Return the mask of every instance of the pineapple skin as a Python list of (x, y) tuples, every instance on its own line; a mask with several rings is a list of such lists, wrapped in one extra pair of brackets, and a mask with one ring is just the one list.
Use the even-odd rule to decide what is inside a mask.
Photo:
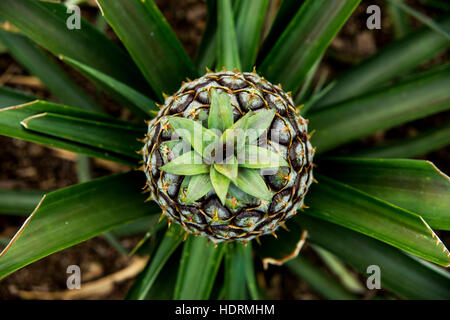
[[(246, 73), (223, 71), (214, 73), (210, 72), (198, 79), (185, 83), (173, 96), (167, 97), (157, 116), (149, 124), (142, 151), (144, 163), (143, 168), (147, 178), (146, 190), (150, 193), (151, 199), (157, 202), (168, 219), (179, 224), (187, 231), (196, 235), (205, 236), (215, 243), (226, 241), (248, 241), (259, 236), (272, 233), (289, 218), (296, 214), (298, 209), (303, 205), (305, 195), (313, 179), (312, 171), (314, 150), (310, 144), (307, 132), (307, 121), (298, 114), (291, 97), (278, 86), (273, 85), (255, 73)], [(291, 166), (279, 168), (275, 174), (262, 175), (273, 196), (271, 201), (257, 199), (244, 193), (236, 188), (229, 191), (224, 207), (213, 190), (197, 201), (187, 206), (184, 202), (188, 178), (163, 172), (158, 169), (179, 155), (174, 154), (174, 147), (177, 143), (173, 138), (173, 131), (167, 121), (167, 116), (177, 116), (199, 121), (205, 126), (210, 104), (208, 93), (209, 88), (227, 92), (231, 100), (235, 123), (251, 109), (254, 113), (270, 108), (276, 111), (276, 115), (268, 131), (267, 139), (258, 139), (259, 145), (280, 153)]]

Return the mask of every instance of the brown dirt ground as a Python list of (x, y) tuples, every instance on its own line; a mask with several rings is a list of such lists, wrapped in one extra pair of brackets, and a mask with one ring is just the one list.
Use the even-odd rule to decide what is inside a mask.
[[(57, 291), (66, 289), (66, 269), (68, 265), (75, 264), (80, 265), (86, 281), (96, 280), (122, 269), (128, 265), (130, 261), (115, 250), (100, 236), (53, 255), (22, 269), (0, 282), (0, 299), (18, 299), (17, 290)], [(73, 155), (61, 153), (49, 148), (0, 136), (0, 188), (53, 190), (77, 183), (76, 166)], [(383, 29), (378, 31), (369, 31), (360, 27), (365, 25), (365, 6), (358, 8), (333, 42), (329, 50), (330, 57), (325, 60), (321, 67), (333, 75), (352, 64), (367, 57), (392, 40), (391, 24), (388, 18), (383, 14)], [(158, 5), (191, 57), (194, 57), (204, 28), (206, 15), (205, 0), (156, 0)], [(271, 267), (263, 276), (261, 266), (257, 266), (260, 281), (267, 289), (269, 296), (276, 299), (321, 299), (308, 284), (283, 269)], [(422, 129), (448, 122), (449, 116), (443, 114), (417, 121), (398, 128), (379, 133), (356, 144), (375, 144), (388, 139), (414, 135)], [(82, 76), (69, 70), (76, 80), (114, 115), (131, 120), (131, 115), (102, 94), (98, 94), (93, 86), (88, 84)], [(0, 238), (11, 237), (23, 221), (23, 217), (0, 216)], [(0, 74), (28, 75), (26, 71), (5, 54), (0, 56)], [(434, 161), (444, 172), (449, 172), (450, 166), (449, 148), (445, 148), (423, 157)], [(122, 299), (132, 281), (128, 280), (115, 285), (112, 290), (105, 294), (91, 297), (99, 299)], [(45, 88), (22, 85), (14, 85), (14, 87), (39, 97), (57, 101)], [(124, 167), (113, 167), (93, 163), (93, 176), (98, 177), (119, 171), (124, 171)], [(85, 7), (83, 14), (91, 21), (95, 19), (97, 11), (94, 7)], [(132, 248), (140, 238), (122, 238), (122, 244), (128, 248)], [(112, 39), (117, 39), (109, 27), (106, 32)], [(312, 251), (307, 248), (304, 252), (317, 260)], [(447, 233), (441, 235), (448, 244), (450, 239)], [(442, 62), (443, 57), (435, 59), (434, 63)], [(380, 292), (378, 296), (384, 296), (387, 292)], [(382, 5), (382, 1), (370, 1)]]

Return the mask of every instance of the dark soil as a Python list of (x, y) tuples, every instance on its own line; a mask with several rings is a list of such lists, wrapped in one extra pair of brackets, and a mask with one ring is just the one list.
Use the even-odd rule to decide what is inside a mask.
[[(18, 299), (17, 290), (57, 291), (66, 290), (67, 270), (68, 265), (80, 265), (83, 274), (88, 275), (83, 281), (96, 280), (122, 269), (128, 265), (130, 260), (117, 252), (102, 237), (98, 237), (48, 257), (13, 274), (0, 283), (0, 299)], [(78, 181), (74, 154), (62, 153), (46, 147), (0, 136), (0, 189), (27, 189), (54, 190), (75, 184)], [(392, 31), (391, 24), (387, 16), (383, 15), (383, 30), (370, 31), (365, 28), (366, 13), (364, 4), (355, 12), (331, 45), (328, 57), (320, 67), (329, 71), (330, 77), (372, 54), (392, 40)], [(191, 57), (194, 57), (205, 25), (206, 13), (205, 0), (156, 0), (158, 5)], [(321, 299), (308, 284), (289, 273), (286, 269), (271, 267), (264, 275), (259, 264), (258, 279), (273, 299)], [(411, 136), (423, 129), (446, 123), (450, 120), (449, 115), (439, 115), (414, 122), (398, 128), (379, 133), (355, 144), (368, 144), (373, 145), (390, 139)], [(97, 92), (82, 76), (67, 68), (76, 80), (114, 115), (123, 118), (132, 119), (131, 115), (105, 96)], [(18, 229), (25, 218), (0, 215), (0, 238), (10, 238)], [(0, 57), (0, 74), (29, 75), (8, 55), (3, 53)], [(450, 170), (450, 162), (449, 148), (430, 153), (424, 157), (435, 162), (447, 174)], [(92, 297), (103, 299), (119, 299), (123, 298), (133, 280), (128, 280), (115, 285), (113, 290), (104, 295)], [(127, 169), (122, 166), (114, 166), (93, 162), (93, 177), (98, 177)], [(22, 85), (12, 86), (41, 98), (57, 101), (45, 88), (39, 88)], [(88, 6), (83, 8), (83, 13), (88, 20), (92, 21), (96, 20), (97, 8)], [(124, 238), (121, 243), (128, 248), (132, 248), (140, 238)], [(317, 260), (312, 251), (306, 247), (305, 253)], [(112, 39), (117, 39), (109, 27), (106, 31)], [(384, 7), (384, 1), (369, 1), (380, 5)], [(443, 57), (435, 59), (434, 63), (442, 62)], [(449, 239), (447, 234), (442, 234), (445, 241)], [(381, 291), (379, 295), (384, 296), (387, 292)], [(434, 12), (426, 12), (433, 17)]]

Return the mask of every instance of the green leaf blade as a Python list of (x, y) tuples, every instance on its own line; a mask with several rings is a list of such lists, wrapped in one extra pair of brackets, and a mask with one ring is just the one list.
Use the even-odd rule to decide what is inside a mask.
[[(442, 36), (424, 27), (393, 43), (380, 50), (377, 54), (337, 77), (336, 85), (313, 107), (318, 109), (332, 105), (350, 98), (358, 96), (363, 93), (372, 91), (376, 87), (412, 70), (419, 65), (435, 56), (449, 47), (450, 45), (449, 41)], [(450, 28), (450, 19), (448, 18), (441, 22), (445, 27)]]
[(258, 172), (258, 171), (254, 169), (244, 168), (239, 168), (238, 176), (233, 182), (238, 188), (247, 193), (255, 197), (263, 199), (269, 202), (272, 198), (272, 194), (269, 191), (265, 182)]
[(125, 99), (127, 103), (124, 105), (130, 108), (130, 110), (138, 116), (146, 118), (146, 119), (154, 117), (159, 111), (159, 110), (154, 101), (146, 96), (125, 84), (99, 71), (68, 57), (61, 56), (60, 58), (71, 66), (75, 68), (99, 84), (103, 88), (113, 96), (118, 95)]
[(442, 230), (450, 230), (450, 181), (448, 176), (438, 170), (431, 162), (419, 160), (393, 159), (392, 160), (376, 159), (331, 158), (321, 163), (321, 170), (329, 176), (386, 201), (415, 213), (423, 217), (431, 227)]
[(190, 151), (172, 160), (159, 169), (163, 171), (171, 174), (188, 176), (201, 174), (205, 173), (209, 173), (209, 166), (203, 163), (202, 159), (200, 155), (194, 151)]
[(25, 215), (31, 213), (37, 205), (44, 195), (44, 191), (20, 190), (10, 190), (0, 189), (0, 213), (6, 214), (10, 214)]
[(238, 175), (238, 163), (236, 157), (233, 156), (231, 160), (227, 159), (226, 158), (225, 163), (215, 163), (214, 166), (215, 170), (216, 170), (223, 175), (229, 179), (232, 180), (236, 179)]
[[(450, 277), (441, 270), (437, 271), (435, 266), (407, 255), (402, 251), (384, 243), (359, 233), (308, 215), (300, 214), (293, 218), (293, 222), (288, 222), (287, 226), (291, 231), (307, 229), (311, 242), (321, 246), (337, 256), (367, 277), (367, 267), (374, 264), (378, 265), (382, 271), (382, 286), (404, 298), (411, 299), (433, 299), (446, 300), (450, 299)], [(355, 243), (359, 251), (364, 254), (355, 254)], [(280, 237), (279, 247), (284, 243)]]
[(142, 300), (146, 299), (147, 295), (153, 287), (158, 277), (166, 263), (182, 242), (184, 238), (185, 233), (184, 229), (175, 224), (165, 232), (164, 236), (155, 253), (151, 258), (147, 266), (139, 278), (139, 281), (136, 281), (131, 289), (128, 293), (126, 298), (130, 300)]
[(215, 166), (211, 166), (210, 169), (210, 180), (213, 187), (223, 206), (225, 203), (227, 194), (230, 183), (230, 179), (229, 179), (225, 176), (219, 173), (214, 167)]
[(10, 244), (0, 255), (0, 279), (7, 275), (29, 264), (53, 253), (74, 245), (119, 226), (161, 211), (157, 205), (145, 203), (145, 195), (141, 194), (141, 189), (145, 182), (141, 173), (134, 172), (97, 179), (87, 183), (66, 188), (47, 194), (16, 235)]
[(440, 265), (445, 266), (450, 266), (450, 254), (445, 246), (421, 217), (356, 189), (331, 179), (316, 174), (319, 183), (312, 186), (305, 203), (311, 208), (306, 210), (307, 214), (335, 223), (367, 235)]
[(241, 71), (251, 71), (255, 63), (263, 27), (267, 9), (269, 4), (269, 0), (248, 0), (242, 2), (236, 17), (236, 35), (239, 49), (239, 53), (242, 69)]
[(217, 53), (218, 58), (217, 67), (220, 68), (224, 67), (228, 70), (232, 70), (236, 68), (241, 71), (241, 64), (239, 54), (238, 44), (236, 36), (235, 25), (232, 7), (231, 0), (218, 0), (217, 5), (218, 28)]
[[(21, 124), (24, 119), (44, 113), (51, 113), (102, 122), (106, 124), (116, 124), (123, 126), (124, 122), (108, 116), (52, 103), (37, 100), (29, 103), (12, 107), (0, 109), (0, 134), (7, 136), (41, 144), (74, 152), (94, 157), (113, 161), (133, 166), (137, 166), (137, 159), (135, 154), (133, 157), (125, 156), (86, 145), (42, 134), (25, 129)], [(137, 125), (138, 130), (145, 130), (145, 126), (141, 128)]]
[(102, 108), (95, 103), (65, 72), (62, 68), (53, 61), (50, 57), (24, 36), (12, 32), (4, 31), (0, 31), (0, 40), (8, 47), (9, 51), (19, 63), (23, 65), (30, 73), (38, 77), (53, 94), (66, 104), (76, 107), (92, 111), (101, 112)]
[(127, 54), (95, 28), (82, 19), (80, 29), (71, 30), (67, 28), (67, 8), (62, 4), (28, 0), (6, 0), (0, 2), (0, 16), (21, 30), (27, 37), (57, 56), (61, 55), (71, 57), (135, 88), (143, 92), (149, 89), (139, 71)]
[(187, 193), (185, 203), (189, 204), (197, 200), (205, 195), (213, 189), (213, 187), (210, 180), (209, 174), (200, 174), (191, 177), (187, 190)]
[(37, 99), (33, 97), (25, 94), (19, 91), (11, 89), (6, 87), (0, 86), (0, 109), (16, 105), (24, 104), (33, 101)]
[(281, 36), (270, 51), (258, 69), (267, 79), (274, 83), (282, 83), (283, 87), (289, 91), (297, 91), (309, 71), (324, 52), (331, 41), (356, 7), (361, 2), (358, 0), (349, 0), (332, 2), (324, 1), (307, 0), (303, 4), (301, 8), (297, 13)]
[(218, 137), (214, 132), (205, 128), (199, 123), (193, 120), (188, 119), (179, 117), (169, 117), (168, 119), (169, 123), (180, 137), (187, 142), (190, 143), (194, 150), (204, 157), (209, 156), (205, 154), (205, 152), (208, 146), (212, 145), (213, 142), (217, 141)]
[(174, 299), (179, 300), (203, 300), (209, 298), (225, 249), (225, 245), (219, 244), (216, 248), (212, 243), (208, 243), (207, 237), (197, 237), (190, 235), (187, 240), (184, 246), (175, 288)]
[(233, 125), (233, 112), (230, 99), (226, 92), (222, 92), (219, 94), (213, 87), (210, 91), (210, 97), (211, 101), (208, 120), (208, 129), (217, 129), (223, 132), (227, 129)]
[(272, 151), (268, 149), (252, 145), (247, 145), (244, 150), (244, 154), (240, 154), (244, 159), (238, 157), (239, 166), (242, 167), (255, 169), (264, 168), (275, 168), (284, 166), (289, 167), (289, 165), (283, 157), (279, 154)]
[(330, 107), (318, 110), (309, 114), (309, 118), (312, 129), (316, 129), (316, 133), (311, 139), (311, 143), (316, 146), (318, 153), (323, 153), (352, 140), (366, 136), (379, 130), (387, 129), (397, 125), (450, 109), (450, 92), (448, 88), (450, 84), (450, 66), (436, 71), (428, 72), (411, 80), (407, 80), (388, 89), (384, 89), (346, 101)]
[(162, 92), (173, 93), (179, 88), (180, 84), (187, 77), (196, 78), (197, 74), (195, 68), (184, 49), (156, 5), (153, 1), (103, 0), (97, 0), (106, 19), (113, 28), (131, 55), (158, 97), (162, 100)]
[(142, 143), (137, 140), (146, 133), (145, 132), (139, 133), (126, 127), (113, 124), (107, 124), (102, 122), (67, 116), (50, 113), (41, 113), (43, 114), (34, 115), (25, 119), (21, 123), (26, 129), (45, 134), (55, 137), (109, 151), (132, 158), (137, 158), (141, 157), (137, 153), (142, 147)]

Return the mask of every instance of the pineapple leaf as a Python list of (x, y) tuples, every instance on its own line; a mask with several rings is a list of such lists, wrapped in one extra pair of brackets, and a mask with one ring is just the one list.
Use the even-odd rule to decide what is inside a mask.
[(225, 246), (223, 243), (217, 245), (217, 247), (209, 243), (207, 237), (197, 237), (190, 235), (184, 245), (176, 282), (174, 293), (174, 300), (205, 300), (209, 298), (215, 282), (217, 274), (223, 258)]
[(279, 38), (290, 22), (299, 10), (304, 1), (292, 0), (283, 0), (281, 3), (276, 15), (275, 19), (271, 25), (269, 32), (265, 38), (261, 48), (260, 49), (258, 55), (257, 65), (259, 65), (266, 56), (269, 50), (274, 46), (276, 42)]
[(227, 159), (223, 164), (216, 163), (214, 164), (214, 168), (220, 173), (232, 180), (237, 178), (238, 172), (238, 164), (237, 160), (235, 156), (234, 155), (231, 159)]
[(246, 145), (242, 153), (238, 153), (238, 158), (239, 166), (242, 167), (257, 169), (258, 168), (274, 168), (284, 166), (289, 167), (289, 165), (283, 157), (279, 154), (275, 152), (268, 149), (252, 145)]
[(424, 130), (420, 132), (420, 133), (413, 137), (404, 139), (402, 138), (393, 140), (380, 146), (361, 149), (348, 153), (348, 155), (357, 158), (371, 158), (375, 159), (392, 158), (410, 158), (426, 154), (430, 152), (450, 145), (450, 124)]
[(275, 111), (271, 109), (259, 112), (252, 116), (247, 120), (247, 124), (246, 131), (245, 135), (248, 140), (247, 143), (249, 144), (253, 142), (259, 138), (270, 125), (275, 115)]
[(253, 111), (249, 111), (235, 123), (231, 127), (224, 131), (220, 139), (219, 144), (221, 145), (225, 145), (227, 149), (236, 147), (237, 152), (244, 147), (246, 138), (245, 134), (247, 126), (248, 119), (253, 115)]
[[(310, 241), (330, 251), (361, 273), (367, 272), (367, 266), (373, 264), (373, 260), (384, 271), (383, 286), (402, 297), (409, 299), (450, 299), (450, 276), (435, 266), (418, 259), (411, 255), (407, 255), (403, 251), (359, 233), (305, 214), (299, 214), (286, 224), (291, 233), (299, 232), (303, 229), (307, 229)], [(277, 243), (278, 249), (284, 248), (284, 237), (280, 235)], [(355, 244), (359, 244), (357, 249), (365, 254), (355, 254)], [(260, 249), (263, 253), (264, 242)]]
[(150, 260), (147, 266), (142, 273), (142, 277), (141, 281), (136, 281), (130, 290), (127, 295), (127, 299), (132, 300), (142, 300), (146, 299), (147, 294), (153, 286), (158, 276), (170, 257), (182, 242), (185, 234), (185, 230), (174, 223), (165, 233), (163, 238), (157, 248), (155, 253)]
[(68, 29), (66, 23), (68, 18), (67, 8), (64, 4), (30, 0), (1, 0), (0, 5), (0, 13), (2, 18), (16, 27), (29, 38), (56, 56), (62, 55), (72, 57), (142, 92), (147, 92), (149, 88), (139, 70), (126, 53), (117, 45), (85, 20), (81, 18), (81, 28), (73, 30)]
[(434, 31), (440, 34), (445, 37), (449, 42), (450, 38), (450, 34), (445, 28), (435, 21), (422, 13), (402, 2), (397, 0), (388, 0), (391, 5), (395, 6), (400, 9), (414, 17)]
[(450, 253), (442, 242), (421, 216), (379, 199), (350, 186), (329, 178), (316, 174), (319, 184), (313, 184), (305, 203), (311, 208), (304, 211), (308, 214), (367, 235), (422, 258), (446, 267), (450, 266)]
[[(350, 69), (337, 78), (335, 86), (322, 98), (318, 102), (312, 109), (321, 108), (338, 103), (353, 97), (359, 96), (363, 93), (371, 91), (379, 85), (385, 83), (401, 74), (405, 74), (413, 70), (418, 66), (445, 50), (450, 46), (450, 42), (443, 36), (423, 26), (422, 28), (387, 46), (376, 54), (358, 65)], [(445, 28), (450, 29), (450, 18), (446, 18), (440, 22)], [(414, 52), (413, 56), (410, 52)]]
[(19, 215), (28, 215), (36, 206), (43, 197), (45, 193), (44, 191), (18, 190), (0, 189), (0, 212), (8, 214)]
[(122, 225), (160, 212), (159, 206), (155, 203), (144, 203), (146, 196), (142, 194), (143, 176), (138, 172), (123, 173), (93, 180), (89, 182), (69, 187), (49, 193), (44, 197), (34, 211), (15, 236), (10, 244), (0, 255), (0, 279), (17, 270), (31, 263), (49, 255), (79, 243)]
[(102, 112), (102, 108), (93, 101), (68, 75), (59, 65), (42, 50), (24, 36), (14, 32), (0, 30), (0, 39), (17, 61), (27, 69), (32, 74), (38, 77), (55, 96), (64, 103), (70, 106), (97, 112)]
[(227, 194), (230, 183), (230, 179), (218, 172), (214, 167), (215, 166), (211, 166), (210, 169), (210, 177), (211, 183), (218, 197), (223, 205), (225, 204)]
[(430, 161), (403, 159), (362, 159), (340, 158), (327, 158), (320, 162), (321, 171), (331, 177), (386, 201), (420, 215), (429, 223), (431, 227), (440, 230), (450, 230), (450, 178), (441, 172)]
[(231, 300), (241, 300), (246, 299), (247, 294), (246, 281), (245, 265), (243, 253), (240, 247), (244, 247), (241, 243), (235, 242), (236, 243), (230, 242), (232, 243), (226, 243), (226, 253), (224, 258), (225, 262), (224, 275), (224, 284), (225, 294), (224, 299)]
[(189, 176), (201, 174), (209, 172), (209, 166), (203, 163), (202, 158), (198, 153), (194, 151), (189, 152), (184, 154), (172, 160), (159, 169), (170, 174)]
[(87, 76), (97, 83), (114, 97), (115, 96), (119, 95), (121, 99), (125, 100), (124, 106), (128, 107), (131, 111), (137, 115), (146, 119), (154, 117), (159, 111), (154, 101), (127, 85), (101, 72), (75, 60), (67, 57), (62, 56), (61, 59)]
[(17, 91), (7, 87), (0, 86), (0, 109), (7, 107), (12, 106), (18, 105), (30, 102), (35, 100), (37, 99), (32, 96), (30, 96), (19, 91)]
[(115, 124), (111, 124), (107, 123), (51, 113), (42, 113), (26, 118), (21, 122), (22, 126), (26, 129), (69, 141), (120, 154), (133, 158), (140, 158), (136, 151), (142, 148), (142, 142), (137, 140), (144, 132), (135, 130), (131, 127), (127, 127)]
[(211, 101), (208, 120), (208, 129), (217, 129), (223, 132), (228, 128), (233, 125), (233, 110), (231, 104), (230, 99), (227, 93), (225, 92), (218, 93), (217, 89), (212, 88), (210, 91), (210, 101)]
[(317, 267), (317, 264), (307, 257), (302, 255), (294, 259), (286, 262), (286, 267), (289, 269), (301, 279), (308, 283), (314, 290), (321, 294), (324, 298), (332, 300), (355, 300), (358, 298), (356, 295), (352, 294), (340, 283), (336, 277), (332, 276), (327, 272), (322, 269)]
[(205, 128), (199, 123), (193, 120), (179, 117), (168, 117), (169, 124), (172, 126), (175, 131), (182, 139), (191, 144), (194, 150), (204, 157), (208, 157), (210, 155), (205, 154), (205, 149), (213, 143), (218, 140), (218, 136), (212, 131)]
[[(141, 132), (145, 132), (146, 128), (133, 123), (133, 128), (127, 125), (128, 123), (103, 114), (89, 112), (79, 109), (37, 100), (26, 104), (0, 109), (0, 134), (11, 137), (25, 140), (67, 150), (78, 153), (98, 158), (115, 161), (121, 163), (136, 166), (138, 157), (136, 153), (131, 157), (108, 152), (100, 147), (94, 147), (58, 138), (48, 135), (37, 133), (30, 130), (25, 130), (20, 122), (27, 118), (44, 113), (51, 113), (61, 115), (65, 115), (82, 120), (86, 119), (107, 124), (116, 124), (126, 127), (135, 132), (135, 139), (141, 137)], [(101, 147), (103, 141), (102, 136), (96, 134), (88, 138), (92, 140), (97, 139), (96, 145)], [(76, 137), (80, 131), (72, 134)], [(133, 149), (129, 149), (126, 153), (131, 153)]]
[(199, 199), (205, 195), (210, 191), (214, 188), (213, 187), (211, 183), (209, 174), (201, 174), (193, 176), (192, 176), (189, 182), (185, 203), (189, 204)]
[(260, 175), (258, 170), (246, 168), (239, 168), (238, 174), (237, 178), (232, 181), (235, 185), (243, 191), (255, 197), (268, 201), (272, 200), (272, 195), (268, 189), (266, 183)]
[(239, 46), (239, 54), (241, 61), (242, 71), (251, 71), (255, 63), (262, 31), (264, 25), (264, 21), (269, 3), (269, 0), (249, 0), (245, 1), (240, 1), (240, 5), (236, 17), (236, 35)]
[(403, 123), (417, 119), (449, 109), (450, 99), (450, 65), (443, 68), (437, 68), (437, 71), (432, 71), (391, 86), (388, 90), (384, 88), (363, 96), (345, 101), (338, 104), (311, 112), (309, 116), (311, 127), (317, 131), (311, 139), (311, 143), (316, 147), (319, 153), (325, 152), (357, 138), (361, 138), (377, 131), (387, 129)]
[(213, 69), (214, 63), (216, 59), (217, 53), (217, 0), (207, 0), (207, 20), (206, 25), (202, 39), (197, 51), (195, 61), (198, 70), (202, 75), (206, 68)]
[(231, 0), (217, 0), (218, 36), (217, 55), (218, 59), (217, 63), (217, 67), (220, 68), (224, 67), (229, 70), (233, 70), (234, 68), (241, 69), (241, 64), (239, 54), (238, 44), (236, 36), (236, 31)]
[(316, 62), (326, 50), (329, 44), (350, 16), (361, 0), (324, 1), (306, 0), (272, 48), (259, 67), (260, 72), (274, 83), (282, 83), (283, 87), (289, 91), (296, 92), (304, 80), (307, 74)]
[(186, 52), (157, 6), (154, 1), (104, 0), (98, 0), (97, 2), (101, 8), (105, 18), (114, 30), (153, 89), (160, 99), (162, 99), (162, 92), (175, 92), (178, 88), (181, 81), (185, 80), (186, 77), (197, 77), (197, 72), (195, 67), (190, 60)]

